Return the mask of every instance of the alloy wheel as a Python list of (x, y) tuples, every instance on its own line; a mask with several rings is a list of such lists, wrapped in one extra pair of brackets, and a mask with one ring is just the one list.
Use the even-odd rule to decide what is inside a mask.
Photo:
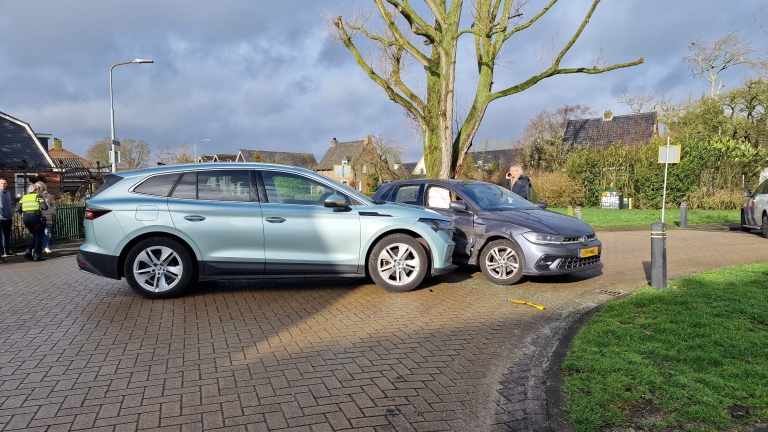
[(379, 274), (384, 280), (393, 285), (404, 285), (410, 283), (416, 276), (419, 272), (421, 264), (419, 257), (415, 250), (409, 245), (402, 243), (393, 243), (384, 248), (379, 255), (377, 261), (377, 269)]
[(507, 279), (513, 276), (517, 273), (520, 263), (519, 259), (515, 250), (507, 246), (496, 246), (491, 249), (486, 258), (485, 263), (485, 267), (491, 275), (499, 279)]
[(139, 285), (145, 290), (156, 293), (170, 290), (177, 285), (183, 274), (184, 268), (182, 261), (178, 254), (171, 248), (164, 246), (152, 246), (141, 251), (135, 259), (133, 265), (133, 275)]

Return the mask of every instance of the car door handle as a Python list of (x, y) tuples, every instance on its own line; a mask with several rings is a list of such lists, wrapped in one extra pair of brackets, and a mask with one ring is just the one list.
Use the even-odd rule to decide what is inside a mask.
[(265, 219), (267, 222), (274, 223), (281, 223), (285, 222), (286, 219), (281, 217), (268, 217)]
[(204, 216), (196, 215), (188, 215), (183, 217), (185, 218), (183, 219), (190, 221), (202, 221), (206, 219)]

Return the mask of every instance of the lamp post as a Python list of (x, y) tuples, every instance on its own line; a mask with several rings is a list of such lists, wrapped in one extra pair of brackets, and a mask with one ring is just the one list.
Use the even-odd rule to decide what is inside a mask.
[(116, 160), (115, 137), (114, 117), (113, 98), (112, 72), (115, 67), (122, 65), (131, 64), (135, 64), (154, 63), (153, 60), (136, 59), (129, 62), (125, 62), (114, 64), (110, 69), (110, 101), (111, 123), (111, 135), (112, 143), (111, 147), (112, 151), (110, 158), (111, 167), (111, 172), (115, 174), (116, 170), (117, 158)]
[(211, 140), (207, 138), (206, 139), (202, 139), (195, 141), (193, 145), (194, 149), (194, 163), (197, 163), (196, 150), (196, 144), (199, 142), (207, 142)]

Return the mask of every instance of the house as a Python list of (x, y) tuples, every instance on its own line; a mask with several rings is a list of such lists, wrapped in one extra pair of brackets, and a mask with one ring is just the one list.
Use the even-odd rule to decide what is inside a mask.
[[(68, 193), (72, 195), (84, 194), (87, 192), (93, 192), (94, 187), (98, 187), (98, 183), (95, 183), (95, 178), (91, 170), (91, 165), (89, 161), (63, 148), (62, 139), (54, 138), (54, 146), (48, 148), (48, 154), (61, 174), (60, 194)], [(109, 170), (108, 166), (99, 166), (96, 174), (103, 169), (105, 172)]]
[(211, 156), (205, 155), (200, 155), (197, 159), (195, 163), (202, 163), (213, 162), (214, 157), (212, 154)]
[(333, 138), (327, 151), (317, 166), (316, 171), (321, 174), (347, 185), (359, 191), (369, 192), (379, 186), (373, 179), (368, 177), (369, 171), (373, 172), (368, 156), (377, 153), (369, 136), (362, 140), (345, 142), (339, 142)]
[(13, 193), (16, 198), (20, 198), (26, 191), (27, 186), (31, 183), (38, 181), (44, 181), (48, 186), (49, 192), (54, 195), (60, 195), (60, 186), (61, 180), (60, 173), (47, 151), (47, 147), (51, 134), (36, 134), (28, 124), (7, 114), (0, 112), (0, 176), (8, 181), (8, 187)]
[(305, 168), (311, 170), (315, 170), (318, 165), (316, 158), (313, 154), (305, 153), (298, 153), (275, 151), (251, 150), (244, 150), (240, 150), (236, 158), (236, 162), (261, 162), (282, 164)]
[(212, 163), (213, 162), (234, 162), (236, 161), (237, 155), (233, 154), (218, 154), (218, 153), (213, 155)]
[(651, 112), (618, 116), (614, 116), (610, 111), (606, 111), (602, 118), (574, 120), (569, 120), (566, 125), (563, 141), (572, 143), (576, 147), (582, 147), (589, 146), (601, 148), (607, 148), (616, 143), (620, 143), (625, 146), (646, 145), (651, 138), (658, 135), (658, 121), (656, 112)]

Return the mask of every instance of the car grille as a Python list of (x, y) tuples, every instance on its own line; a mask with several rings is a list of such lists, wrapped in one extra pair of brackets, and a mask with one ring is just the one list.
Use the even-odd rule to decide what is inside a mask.
[(570, 257), (563, 258), (558, 267), (560, 269), (574, 269), (582, 267), (587, 267), (595, 265), (600, 262), (600, 255), (595, 256), (586, 258)]
[[(564, 237), (562, 243), (577, 243), (581, 241), (582, 236), (579, 236), (575, 237)], [(589, 242), (595, 239), (596, 239), (596, 234), (591, 234), (586, 236)]]

